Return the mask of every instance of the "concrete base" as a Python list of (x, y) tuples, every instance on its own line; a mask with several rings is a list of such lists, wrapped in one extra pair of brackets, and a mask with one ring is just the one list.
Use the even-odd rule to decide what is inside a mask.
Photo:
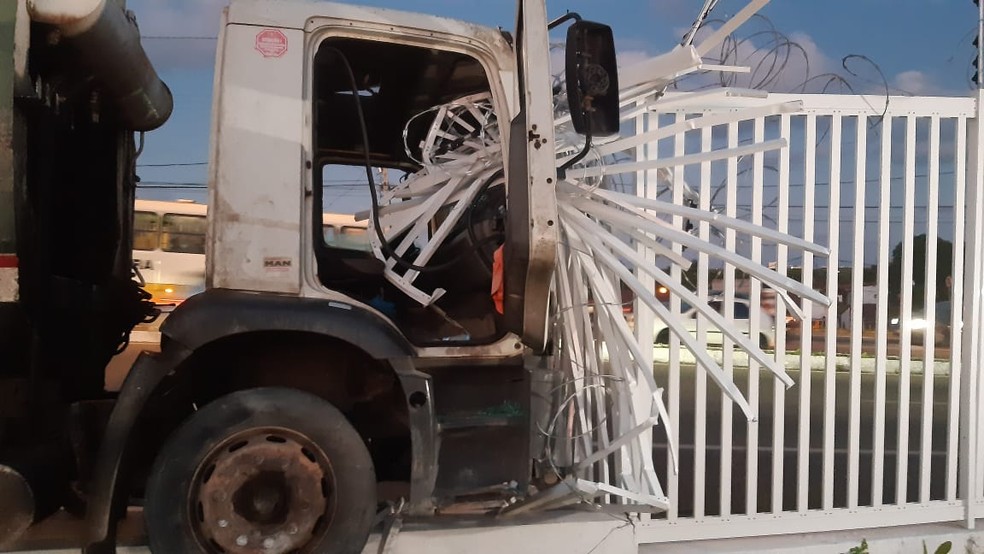
[[(504, 523), (490, 520), (460, 519), (450, 520), (442, 518), (439, 525), (434, 522), (405, 522), (400, 531), (387, 542), (385, 551), (381, 549), (382, 536), (378, 531), (371, 535), (362, 554), (481, 554), (485, 553), (508, 554), (543, 554), (557, 552), (576, 554), (623, 554), (637, 552), (633, 527), (623, 519), (595, 514), (569, 513), (544, 515), (517, 522)], [(78, 554), (78, 549), (54, 550), (18, 550), (25, 554)], [(146, 547), (118, 547), (117, 554), (147, 554), (151, 552)], [(77, 530), (63, 522), (62, 528), (66, 536)], [(39, 540), (34, 543), (42, 548), (45, 543)]]
[[(618, 554), (633, 553), (637, 550), (633, 526), (621, 517), (592, 514), (568, 514), (561, 516), (542, 516), (520, 522), (475, 525), (474, 521), (451, 525), (442, 520), (441, 525), (431, 524), (405, 524), (400, 532), (387, 545), (387, 554), (478, 554), (485, 553), (508, 554), (536, 554), (558, 552), (577, 554)], [(362, 554), (378, 554), (382, 536), (374, 533)]]
[[(943, 543), (951, 542), (950, 552), (964, 554), (984, 554), (984, 530), (969, 530), (957, 523), (941, 523), (870, 529), (785, 535), (749, 538), (739, 537), (725, 539), (659, 544), (641, 545), (637, 554), (653, 554), (667, 552), (678, 554), (713, 554), (717, 553), (740, 554), (776, 554), (792, 552), (799, 554), (820, 554), (845, 553), (866, 543), (867, 552), (881, 554), (935, 553)], [(984, 529), (984, 520), (977, 520), (977, 529)]]
[[(738, 537), (725, 539), (636, 545), (635, 528), (624, 520), (597, 514), (566, 513), (561, 515), (542, 516), (521, 522), (508, 523), (468, 520), (450, 521), (442, 518), (440, 524), (408, 522), (383, 551), (380, 547), (382, 536), (377, 532), (372, 535), (362, 554), (543, 554), (552, 552), (575, 554), (653, 554), (668, 552), (675, 554), (776, 554), (792, 552), (799, 554), (822, 554), (845, 553), (867, 542), (867, 552), (879, 554), (935, 553), (944, 542), (951, 542), (951, 553), (984, 554), (984, 531), (967, 530), (957, 523), (915, 525), (887, 528), (786, 535), (752, 538)], [(77, 554), (79, 550), (30, 550), (21, 552), (33, 554)], [(146, 554), (150, 551), (144, 547), (119, 547), (118, 554)], [(978, 529), (984, 529), (984, 520), (978, 520)]]

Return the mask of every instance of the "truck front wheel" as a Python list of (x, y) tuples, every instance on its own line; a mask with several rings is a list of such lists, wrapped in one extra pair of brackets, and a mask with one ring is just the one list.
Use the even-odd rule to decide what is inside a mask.
[(228, 394), (197, 411), (175, 432), (160, 451), (147, 484), (145, 514), (151, 550), (156, 553), (354, 553), (362, 551), (373, 521), (376, 504), (376, 485), (372, 460), (360, 436), (337, 409), (316, 396), (295, 390), (279, 388), (259, 388)]

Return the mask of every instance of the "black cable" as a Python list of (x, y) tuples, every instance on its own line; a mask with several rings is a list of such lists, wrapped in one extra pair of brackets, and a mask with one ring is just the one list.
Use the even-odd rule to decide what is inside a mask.
[[(473, 210), (469, 208), (466, 218), (466, 229), (470, 245), (474, 247), (479, 243), (472, 224), (472, 218)], [(493, 273), (494, 260), (489, 260), (480, 249), (477, 251), (483, 268), (490, 277)]]
[[(584, 100), (583, 95), (583, 90), (578, 90), (582, 94), (582, 98), (578, 98), (579, 102), (576, 108), (581, 112), (584, 119), (584, 147), (579, 153), (557, 168), (558, 179), (564, 179), (568, 169), (585, 158), (591, 150), (592, 144), (592, 138), (591, 115), (588, 110), (585, 110), (583, 104)], [(571, 103), (571, 99), (568, 98), (569, 109), (573, 112), (575, 106)], [(579, 73), (583, 73), (583, 69), (579, 67)]]
[[(423, 273), (440, 271), (452, 266), (460, 261), (456, 258), (439, 265), (420, 266), (404, 259), (392, 249), (382, 230), (378, 215), (379, 206), (372, 169), (368, 133), (365, 116), (362, 107), (358, 84), (352, 68), (346, 55), (338, 48), (326, 46), (324, 50), (333, 52), (338, 56), (348, 76), (359, 122), (363, 146), (364, 163), (370, 191), (371, 205), (371, 218), (373, 230), (380, 243), (380, 247), (384, 254), (402, 268)], [(480, 244), (483, 244), (495, 236), (484, 239)]]
[[(473, 219), (475, 208), (478, 203), (478, 199), (483, 197), (488, 198), (488, 193), (492, 186), (497, 184), (498, 180), (503, 177), (504, 172), (500, 170), (489, 179), (483, 187), (483, 189), (469, 207), (465, 215), (466, 230), (470, 245), (476, 250), (484, 268), (490, 277), (492, 276), (494, 265), (494, 259), (485, 255), (483, 251), (477, 246), (480, 242), (475, 233)], [(487, 242), (487, 238), (481, 241), (481, 245)]]
[(585, 132), (584, 134), (585, 140), (583, 149), (579, 153), (557, 168), (558, 178), (562, 179), (565, 178), (567, 170), (577, 163), (584, 159), (590, 151), (592, 146), (592, 137), (590, 115), (585, 112)]
[(358, 84), (348, 58), (340, 49), (333, 47), (325, 47), (327, 51), (335, 53), (343, 65), (348, 77), (359, 123), (363, 146), (364, 164), (370, 191), (371, 205), (372, 209), (370, 214), (373, 230), (379, 240), (381, 249), (386, 256), (393, 259), (397, 264), (406, 269), (422, 272), (427, 271), (434, 271), (434, 267), (419, 266), (405, 260), (396, 253), (390, 246), (382, 230), (378, 215), (379, 204), (376, 192), (371, 160), (368, 133), (365, 116), (362, 107)]

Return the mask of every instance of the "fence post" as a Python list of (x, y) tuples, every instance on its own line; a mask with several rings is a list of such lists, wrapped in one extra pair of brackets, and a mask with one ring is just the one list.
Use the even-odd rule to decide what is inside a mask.
[(963, 334), (962, 363), (963, 367), (960, 400), (960, 494), (965, 506), (965, 523), (968, 529), (973, 529), (978, 510), (977, 503), (980, 496), (977, 466), (980, 462), (979, 449), (980, 383), (979, 372), (984, 326), (982, 319), (982, 295), (984, 262), (984, 156), (980, 150), (984, 145), (984, 125), (981, 120), (981, 109), (984, 91), (979, 89), (976, 93), (976, 117), (967, 123), (967, 164), (966, 243), (965, 250), (966, 260), (964, 276)]

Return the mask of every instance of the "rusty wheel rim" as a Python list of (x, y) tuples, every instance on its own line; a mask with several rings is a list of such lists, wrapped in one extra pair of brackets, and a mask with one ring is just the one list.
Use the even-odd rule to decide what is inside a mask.
[(210, 452), (196, 470), (189, 496), (191, 523), (198, 542), (206, 552), (236, 554), (309, 552), (312, 546), (318, 544), (330, 525), (335, 508), (334, 496), (335, 478), (329, 460), (322, 450), (305, 436), (289, 429), (250, 429), (232, 436)]

